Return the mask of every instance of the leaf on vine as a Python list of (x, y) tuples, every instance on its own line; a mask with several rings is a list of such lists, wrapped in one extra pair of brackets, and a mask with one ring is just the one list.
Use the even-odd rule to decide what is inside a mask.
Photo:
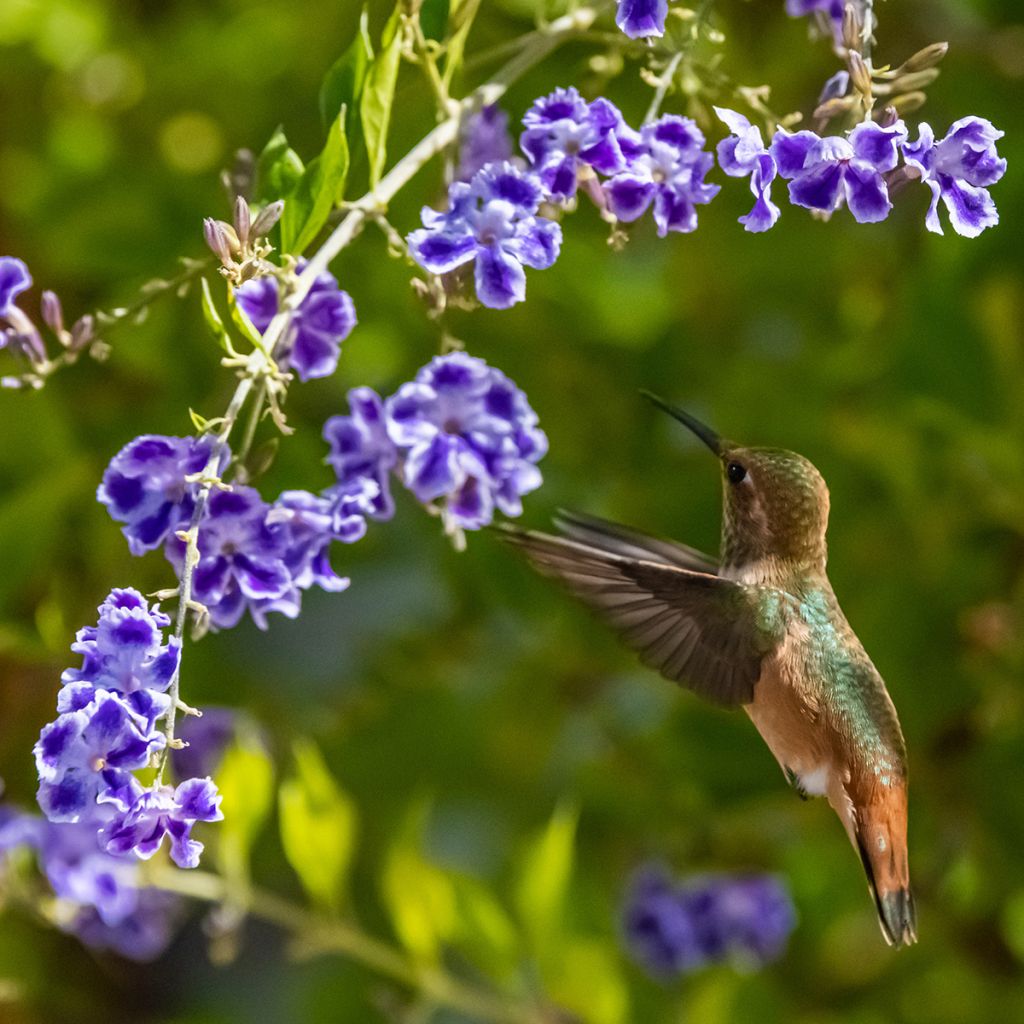
[(308, 740), (298, 740), (294, 745), (295, 774), (284, 781), (279, 788), (279, 813), (282, 844), (285, 855), (310, 897), (325, 908), (336, 911), (340, 908), (355, 848), (357, 831), (357, 811), (354, 803), (335, 781), (315, 744)]
[(368, 68), (374, 57), (373, 49), (368, 30), (368, 9), (364, 6), (361, 13), (356, 34), (351, 44), (332, 66), (324, 77), (319, 94), (319, 106), (322, 122), (325, 129), (334, 122), (343, 108), (348, 111), (345, 133), (354, 146), (357, 132), (356, 115)]
[(283, 130), (279, 127), (265, 146), (257, 161), (256, 174), (256, 202), (260, 205), (287, 197), (291, 193), (302, 176), (305, 168), (303, 162), (297, 153), (289, 145)]
[(369, 165), (370, 187), (374, 188), (380, 181), (386, 161), (386, 144), (401, 55), (402, 34), (400, 30), (402, 5), (400, 0), (385, 26), (382, 34), (380, 51), (369, 68), (360, 99), (360, 116)]
[(443, 78), (445, 84), (449, 85), (462, 64), (466, 41), (480, 6), (480, 0), (451, 0), (451, 7), (449, 17), (449, 27), (450, 37), (446, 51), (446, 57)]
[(230, 356), (234, 357), (238, 355), (232, 345), (229, 333), (214, 303), (208, 280), (204, 276), (201, 280), (201, 301), (204, 320), (221, 349)]
[(281, 249), (287, 253), (300, 254), (311, 244), (325, 224), (334, 208), (343, 198), (349, 166), (349, 149), (345, 131), (346, 107), (342, 106), (341, 110), (330, 126), (326, 143), (320, 155), (310, 162), (294, 189), (287, 197), (281, 220)]

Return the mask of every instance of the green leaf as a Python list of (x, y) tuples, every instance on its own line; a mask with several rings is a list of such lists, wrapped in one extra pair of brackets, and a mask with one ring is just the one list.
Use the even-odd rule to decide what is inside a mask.
[(286, 858), (312, 899), (330, 910), (339, 910), (356, 843), (357, 814), (354, 802), (340, 788), (331, 775), (317, 747), (310, 740), (297, 740), (293, 748), (296, 773), (281, 784), (279, 791), (279, 812), (282, 844)]
[(521, 920), (528, 933), (539, 956), (545, 957), (556, 952), (563, 933), (563, 913), (565, 900), (573, 868), (575, 836), (579, 810), (564, 802), (557, 807), (548, 825), (527, 848), (516, 892), (516, 900)]
[(494, 895), (478, 879), (464, 875), (451, 875), (457, 906), (457, 927), (453, 942), (472, 962), (493, 977), (511, 981), (521, 960), (520, 936), (508, 914)]
[[(613, 947), (592, 939), (574, 939), (561, 946), (557, 959), (544, 974), (545, 987), (556, 1005), (577, 1013), (590, 1024), (621, 1024), (630, 1018), (628, 988), (622, 969), (621, 954)], [(693, 1020), (706, 1020), (694, 1015)]]
[(289, 145), (283, 130), (279, 127), (268, 142), (257, 161), (256, 176), (257, 180), (256, 199), (259, 205), (287, 197), (293, 191), (304, 172), (304, 165), (300, 157)]
[(449, 85), (462, 64), (466, 41), (480, 6), (480, 0), (452, 0), (449, 18), (450, 39), (446, 51), (446, 57), (443, 78), (445, 84)]
[(349, 166), (349, 150), (345, 132), (346, 107), (342, 107), (329, 129), (327, 141), (321, 154), (309, 164), (293, 192), (287, 198), (281, 220), (281, 249), (285, 253), (301, 254), (313, 241), (326, 223), (334, 207), (342, 200)]
[(202, 311), (205, 322), (222, 350), (230, 356), (237, 356), (231, 342), (230, 336), (214, 303), (208, 280), (204, 277), (200, 279)]
[(427, 811), (427, 803), (421, 802), (412, 809), (385, 861), (381, 882), (383, 901), (389, 912), (396, 935), (409, 952), (420, 961), (431, 962), (439, 961), (443, 943), (449, 940), (457, 928), (458, 918), (455, 890), (451, 879), (437, 867), (427, 862), (420, 852)]
[[(351, 113), (350, 120), (355, 121), (358, 100), (362, 92), (368, 68), (374, 56), (368, 29), (368, 12), (365, 5), (361, 13), (356, 34), (351, 44), (332, 66), (324, 77), (319, 94), (319, 105), (322, 122), (325, 128), (332, 124), (344, 108)], [(350, 138), (354, 138), (354, 125), (345, 124), (345, 133)]]
[(386, 161), (386, 144), (401, 55), (401, 0), (385, 25), (381, 40), (381, 49), (369, 69), (360, 99), (360, 114), (369, 165), (370, 185), (372, 189), (379, 183)]
[(257, 329), (251, 320), (237, 302), (233, 290), (229, 290), (228, 300), (232, 320), (244, 336), (254, 347), (266, 352), (263, 336)]
[(240, 735), (224, 755), (216, 779), (222, 798), (223, 821), (217, 826), (217, 858), (222, 872), (235, 883), (248, 884), (251, 849), (269, 813), (273, 798), (273, 766), (264, 747), (252, 733)]
[(427, 39), (439, 41), (443, 40), (447, 31), (450, 4), (449, 0), (424, 0), (420, 12), (420, 24), (424, 35)]

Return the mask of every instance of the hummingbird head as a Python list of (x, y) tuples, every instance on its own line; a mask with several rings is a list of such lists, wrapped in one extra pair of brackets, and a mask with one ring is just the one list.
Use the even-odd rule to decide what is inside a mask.
[(826, 558), (826, 534), (829, 506), (828, 489), (820, 473), (808, 459), (794, 452), (776, 448), (746, 447), (724, 439), (686, 412), (672, 406), (645, 391), (645, 397), (689, 428), (720, 460), (723, 485), (723, 526), (721, 560), (724, 568), (753, 567), (757, 562), (778, 567), (824, 570)]

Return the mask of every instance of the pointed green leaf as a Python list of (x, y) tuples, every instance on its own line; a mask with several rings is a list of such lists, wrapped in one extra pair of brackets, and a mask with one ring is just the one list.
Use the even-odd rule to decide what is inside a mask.
[(282, 845), (287, 859), (312, 899), (328, 909), (339, 910), (356, 842), (357, 813), (354, 803), (341, 789), (331, 775), (318, 749), (310, 740), (298, 740), (294, 746), (295, 774), (282, 783), (279, 790), (279, 810)]
[(480, 6), (480, 0), (452, 0), (449, 18), (449, 29), (450, 37), (446, 51), (446, 57), (443, 78), (445, 84), (449, 85), (462, 64), (466, 41)]
[(466, 875), (452, 875), (457, 911), (457, 926), (454, 943), (470, 961), (495, 978), (511, 979), (521, 961), (521, 953), (519, 933), (502, 905), (483, 883), (477, 879)]
[(386, 144), (401, 55), (401, 0), (387, 22), (382, 34), (380, 51), (369, 69), (360, 100), (360, 116), (368, 159), (371, 189), (379, 183), (386, 161)]
[[(350, 45), (329, 70), (323, 80), (319, 96), (319, 105), (322, 122), (325, 128), (333, 122), (344, 107), (350, 112), (346, 121), (355, 122), (358, 102), (362, 92), (368, 68), (374, 57), (373, 49), (368, 30), (368, 11), (364, 5), (355, 37)], [(345, 123), (345, 132), (348, 137), (354, 138), (354, 123)]]
[(268, 142), (257, 161), (256, 176), (256, 200), (259, 205), (289, 196), (301, 178), (304, 170), (303, 162), (296, 152), (290, 147), (282, 129), (278, 128)]
[(217, 859), (225, 875), (244, 884), (248, 881), (250, 852), (270, 810), (273, 797), (273, 767), (265, 749), (255, 736), (242, 734), (224, 754), (216, 780), (221, 795), (224, 820), (216, 827)]
[(309, 164), (293, 192), (287, 199), (281, 219), (281, 247), (283, 252), (299, 255), (311, 244), (326, 223), (335, 206), (342, 200), (349, 166), (349, 152), (345, 131), (346, 108), (342, 107), (329, 129), (327, 141), (321, 154)]
[(229, 290), (229, 308), (233, 322), (247, 340), (256, 348), (266, 351), (262, 335), (242, 308), (238, 305), (233, 290)]
[[(555, 1004), (577, 1013), (590, 1024), (621, 1024), (630, 1019), (628, 987), (623, 973), (621, 954), (613, 947), (592, 939), (572, 939), (560, 947), (558, 956), (544, 972), (545, 991), (549, 992)], [(690, 1019), (703, 1021), (707, 1018), (695, 1016)]]
[(231, 356), (237, 355), (232, 345), (230, 336), (218, 311), (213, 300), (208, 280), (204, 276), (200, 279), (201, 291), (201, 300), (203, 316), (207, 325), (221, 349)]
[(556, 950), (563, 931), (563, 913), (565, 900), (573, 868), (575, 836), (579, 810), (568, 804), (559, 804), (548, 825), (527, 848), (516, 893), (516, 900), (521, 920), (539, 955), (543, 956)]
[(421, 803), (413, 808), (386, 860), (381, 880), (383, 900), (389, 912), (396, 935), (413, 956), (422, 961), (435, 963), (440, 957), (443, 943), (450, 939), (457, 926), (456, 898), (452, 882), (441, 870), (424, 859), (421, 852), (422, 837), (428, 805)]

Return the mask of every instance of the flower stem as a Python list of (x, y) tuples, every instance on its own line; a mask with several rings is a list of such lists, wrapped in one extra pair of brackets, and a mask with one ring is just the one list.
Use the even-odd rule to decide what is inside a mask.
[(644, 119), (644, 124), (649, 124), (657, 118), (662, 104), (673, 81), (676, 73), (683, 58), (683, 53), (681, 51), (674, 54), (658, 80), (658, 85)]
[[(513, 83), (565, 41), (590, 27), (597, 15), (595, 7), (580, 7), (529, 36), (531, 40), (486, 82), (456, 106), (450, 116), (431, 131), (389, 170), (376, 187), (350, 205), (349, 211), (308, 262), (278, 312), (263, 333), (263, 350), (254, 350), (231, 399), (203, 473), (189, 527), (185, 532), (186, 546), (184, 565), (179, 585), (175, 636), (182, 639), (193, 597), (193, 572), (199, 560), (198, 531), (212, 487), (217, 480), (231, 433), (254, 384), (273, 370), (272, 352), (288, 330), (292, 317), (320, 274), (326, 271), (331, 262), (358, 235), (367, 219), (383, 212), (391, 199), (433, 158), (454, 142), (465, 111), (496, 102)], [(166, 716), (165, 735), (167, 744), (160, 762), (156, 780), (160, 783), (175, 737), (175, 723), (179, 699), (181, 661), (170, 686), (171, 704)]]
[[(396, 949), (347, 922), (307, 909), (266, 890), (251, 888), (246, 893), (246, 907), (252, 915), (274, 924), (291, 933), (313, 951), (341, 954), (420, 993), (429, 1001), (493, 1024), (549, 1024), (552, 1018), (544, 1007), (511, 1001), (456, 979), (439, 966), (418, 965)], [(198, 870), (183, 871), (164, 866), (151, 865), (146, 868), (146, 880), (158, 888), (203, 901), (220, 904), (230, 897), (229, 885), (216, 874)]]

